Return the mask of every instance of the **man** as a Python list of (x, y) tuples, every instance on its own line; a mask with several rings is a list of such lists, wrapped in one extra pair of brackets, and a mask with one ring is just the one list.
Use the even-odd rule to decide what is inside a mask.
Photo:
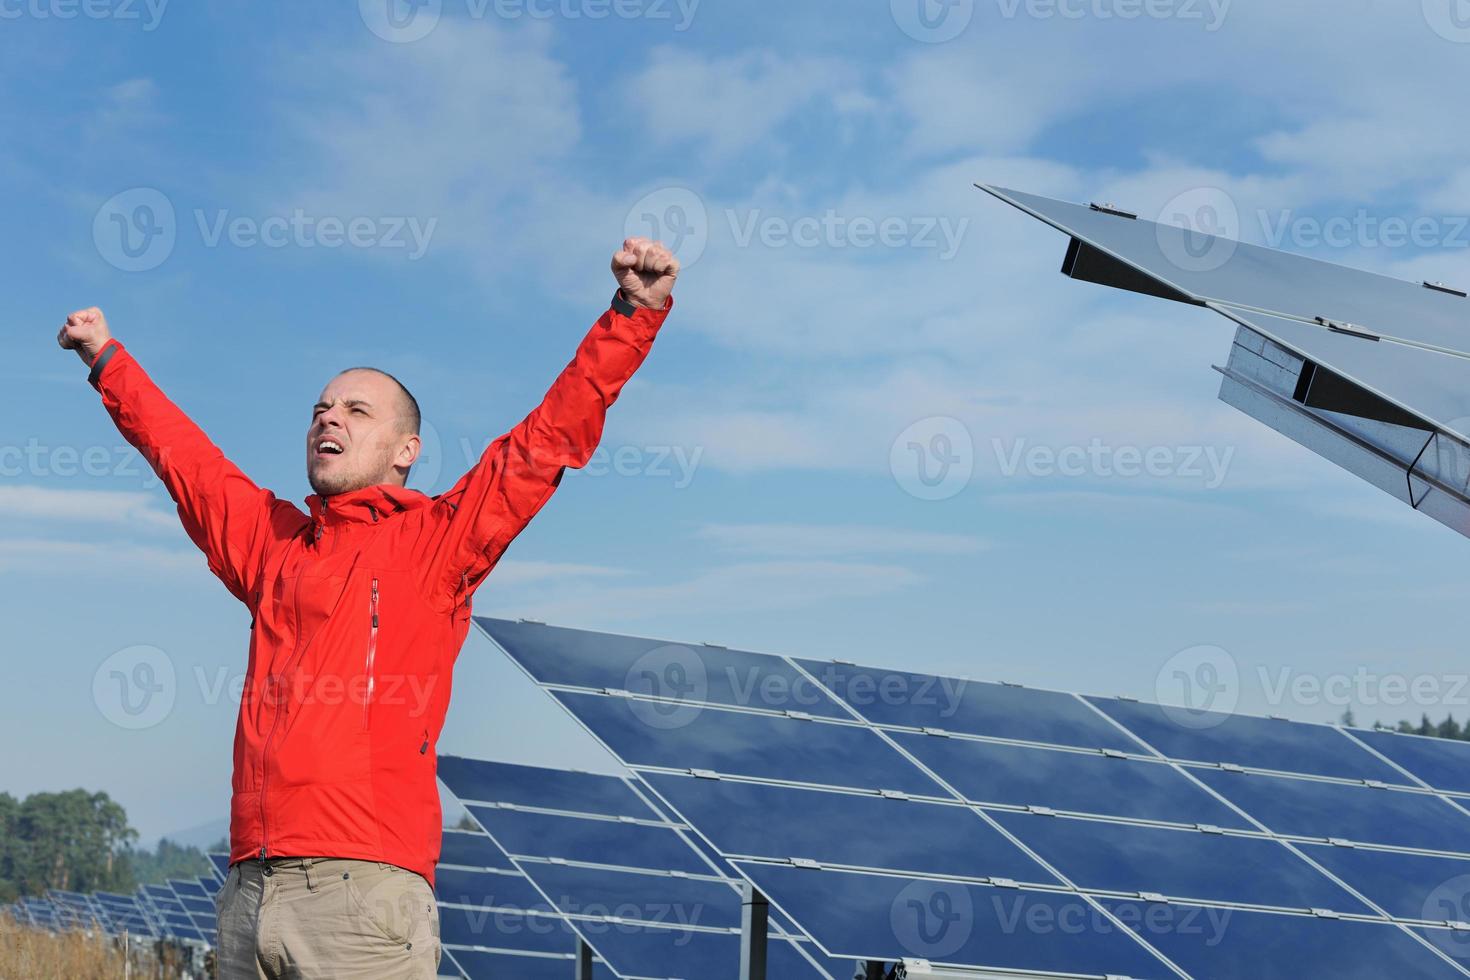
[(565, 468), (585, 466), (600, 440), (606, 410), (645, 358), (670, 308), (679, 263), (663, 244), (633, 237), (612, 258), (618, 292), (535, 411), (486, 450), (476, 465), (447, 492), (432, 499), (404, 486), (420, 450), (418, 404), (397, 379), (374, 369), (352, 368), (331, 379), (314, 408), (306, 439), (307, 473), (313, 491), (306, 513), (252, 483), (159, 389), (111, 333), (96, 307), (69, 315), (57, 339), (90, 366), (89, 378), (123, 436), (145, 456), (177, 503), (180, 519), (212, 571), (252, 613), (249, 659), (234, 746), (230, 872), (218, 899), (220, 980), (299, 977), (384, 980), (432, 978), (439, 960), (438, 919), (432, 884), (442, 836), (434, 748), (448, 706), (452, 668), (469, 626), (471, 596), (510, 544), (553, 493)]

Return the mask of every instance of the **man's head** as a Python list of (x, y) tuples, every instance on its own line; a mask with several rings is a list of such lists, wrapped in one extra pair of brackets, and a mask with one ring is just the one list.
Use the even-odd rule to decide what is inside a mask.
[(314, 409), (307, 436), (307, 470), (309, 482), (318, 495), (329, 496), (380, 484), (405, 485), (411, 467), (420, 454), (420, 412), (414, 396), (393, 376), (377, 369), (361, 367), (340, 372), (324, 389)]

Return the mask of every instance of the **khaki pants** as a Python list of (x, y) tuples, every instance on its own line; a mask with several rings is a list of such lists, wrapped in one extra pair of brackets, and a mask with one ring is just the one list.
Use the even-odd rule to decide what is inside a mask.
[(438, 910), (432, 889), (421, 875), (388, 864), (354, 860), (315, 858), (276, 858), (262, 862), (246, 859), (233, 865), (217, 897), (219, 980), (434, 980), (440, 955)]

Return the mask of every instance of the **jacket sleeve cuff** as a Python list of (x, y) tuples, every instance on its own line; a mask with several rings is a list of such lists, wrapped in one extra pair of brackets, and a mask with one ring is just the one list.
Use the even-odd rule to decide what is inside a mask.
[(91, 369), (88, 376), (88, 383), (100, 390), (99, 384), (102, 372), (117, 352), (122, 349), (122, 345), (115, 339), (110, 339), (99, 352), (92, 363)]
[(662, 318), (671, 310), (673, 303), (672, 294), (668, 298), (662, 310), (649, 310), (634, 304), (625, 298), (623, 292), (620, 287), (615, 293), (611, 305), (612, 311), (630, 319), (641, 312), (651, 313)]

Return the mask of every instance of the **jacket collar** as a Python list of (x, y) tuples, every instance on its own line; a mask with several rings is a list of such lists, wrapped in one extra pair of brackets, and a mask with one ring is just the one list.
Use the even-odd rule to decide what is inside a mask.
[(325, 497), (314, 494), (305, 499), (315, 526), (355, 523), (372, 524), (398, 513), (427, 505), (432, 501), (420, 491), (389, 484), (381, 484)]

